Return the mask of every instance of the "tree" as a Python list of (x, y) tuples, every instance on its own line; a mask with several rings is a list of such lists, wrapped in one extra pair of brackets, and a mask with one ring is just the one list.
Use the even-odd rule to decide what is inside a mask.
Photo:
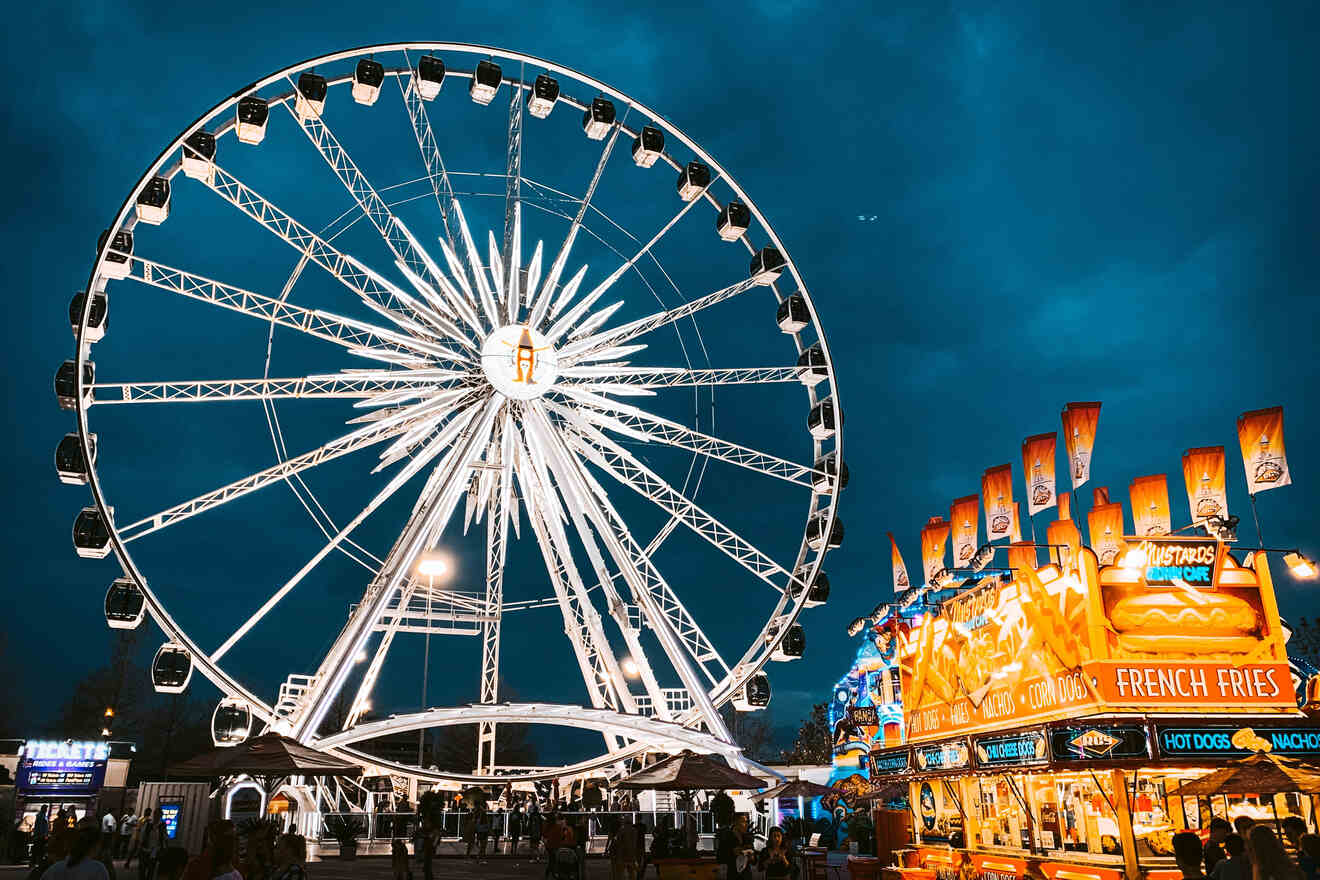
[(803, 764), (818, 765), (831, 763), (832, 758), (832, 734), (827, 718), (826, 703), (822, 702), (813, 706), (809, 716), (802, 723), (791, 749), (782, 753), (781, 759), (788, 764)]
[(733, 741), (741, 747), (745, 756), (752, 760), (762, 762), (769, 759), (773, 734), (768, 711), (752, 712), (737, 712), (731, 704), (727, 704), (720, 710)]

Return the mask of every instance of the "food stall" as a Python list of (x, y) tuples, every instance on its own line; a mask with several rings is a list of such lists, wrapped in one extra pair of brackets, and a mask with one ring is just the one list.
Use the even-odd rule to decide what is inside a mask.
[(1320, 760), (1320, 727), (1299, 711), (1265, 552), (1247, 552), (1241, 562), (1224, 542), (1201, 536), (1147, 536), (1126, 539), (1108, 566), (1066, 530), (1051, 530), (1055, 564), (1039, 566), (1036, 546), (1015, 542), (1005, 571), (975, 580), (910, 623), (895, 619), (903, 703), (905, 744), (873, 750), (871, 785), (907, 784), (913, 831), (902, 874), (917, 878), (982, 876), (983, 880), (1008, 880), (1038, 874), (1053, 880), (1107, 880), (1179, 877), (1172, 860), (1173, 833), (1206, 828), (1212, 816), (1268, 818), (1301, 815), (1314, 829), (1316, 804), (1298, 795), (1177, 798), (1166, 793), (1234, 758), (1261, 751)]

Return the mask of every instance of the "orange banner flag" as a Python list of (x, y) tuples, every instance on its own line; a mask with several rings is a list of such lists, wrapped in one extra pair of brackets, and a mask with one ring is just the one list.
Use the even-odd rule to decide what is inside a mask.
[(970, 495), (954, 501), (951, 507), (950, 521), (953, 537), (952, 545), (953, 553), (953, 563), (955, 568), (968, 568), (978, 547), (979, 515), (979, 495)]
[(1019, 502), (1014, 502), (1013, 507), (1013, 517), (1010, 534), (1010, 539), (1013, 543), (1022, 541), (1022, 533), (1021, 529), (1022, 517), (1021, 506)]
[(1051, 556), (1057, 560), (1063, 572), (1073, 571), (1077, 566), (1077, 554), (1081, 544), (1081, 537), (1078, 529), (1071, 519), (1063, 518), (1049, 524), (1047, 528), (1047, 543), (1053, 546)]
[(1093, 506), (1100, 506), (1110, 503), (1110, 497), (1108, 487), (1095, 487), (1093, 490)]
[(1192, 523), (1199, 523), (1210, 517), (1226, 518), (1228, 514), (1226, 483), (1225, 450), (1223, 446), (1188, 449), (1182, 457), (1184, 477)]
[(1116, 564), (1125, 548), (1124, 536), (1124, 517), (1122, 505), (1118, 503), (1109, 503), (1095, 506), (1087, 514), (1090, 545), (1102, 566)]
[(1005, 464), (987, 469), (983, 474), (981, 496), (984, 501), (985, 516), (987, 528), (987, 542), (991, 542), (1012, 536), (1016, 515), (1016, 510), (1013, 500), (1011, 465)]
[(1022, 458), (1027, 490), (1028, 513), (1032, 516), (1056, 504), (1055, 455), (1057, 436), (1055, 432), (1031, 436), (1024, 440), (1022, 446)]
[(1037, 549), (1032, 543), (1014, 541), (1009, 547), (1008, 555), (1009, 567), (1016, 571), (1027, 570), (1034, 572), (1038, 565)]
[(1060, 519), (1071, 519), (1071, 511), (1070, 507), (1071, 497), (1071, 493), (1067, 492), (1060, 492), (1058, 500), (1058, 510)]
[(930, 585), (935, 574), (946, 567), (945, 562), (945, 550), (950, 531), (950, 524), (941, 517), (937, 516), (931, 518), (921, 532), (923, 567), (924, 576), (926, 584)]
[(1155, 535), (1168, 535), (1172, 529), (1166, 474), (1140, 476), (1130, 483), (1130, 500), (1133, 512), (1134, 534), (1142, 536)]
[(892, 532), (888, 532), (888, 536), (891, 543), (891, 563), (894, 589), (896, 594), (904, 592), (910, 587), (910, 583), (906, 568)]
[(1076, 489), (1089, 480), (1092, 456), (1101, 405), (1099, 402), (1073, 402), (1067, 404), (1061, 413), (1061, 419), (1073, 488)]
[(1291, 481), (1284, 444), (1282, 407), (1275, 407), (1243, 413), (1237, 420), (1238, 433), (1249, 492), (1253, 494), (1270, 489), (1290, 485)]

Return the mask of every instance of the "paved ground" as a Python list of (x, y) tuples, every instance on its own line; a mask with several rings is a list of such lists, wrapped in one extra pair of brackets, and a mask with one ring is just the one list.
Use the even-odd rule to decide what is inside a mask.
[[(434, 863), (435, 880), (543, 880), (545, 863), (532, 863), (524, 859), (504, 858), (490, 858), (485, 865), (461, 858), (437, 858)], [(307, 871), (309, 880), (347, 880), (361, 878), (368, 880), (392, 880), (390, 859), (385, 856), (371, 856), (349, 861), (342, 861), (334, 858), (309, 864)], [(604, 859), (595, 858), (587, 860), (587, 880), (607, 880), (609, 873), (609, 863)], [(28, 868), (17, 866), (0, 866), (0, 880), (16, 880), (26, 876)], [(121, 868), (118, 872), (120, 880), (136, 880), (136, 866), (125, 873)], [(420, 864), (412, 862), (414, 880), (423, 880)]]

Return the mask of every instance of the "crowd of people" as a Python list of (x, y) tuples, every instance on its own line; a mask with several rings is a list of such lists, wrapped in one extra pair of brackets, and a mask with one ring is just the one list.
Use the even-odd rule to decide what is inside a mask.
[(1289, 816), (1280, 823), (1281, 837), (1270, 824), (1259, 823), (1247, 816), (1239, 816), (1231, 824), (1226, 818), (1216, 817), (1208, 824), (1208, 835), (1204, 841), (1199, 833), (1192, 831), (1179, 832), (1173, 836), (1174, 857), (1185, 880), (1320, 880), (1320, 835), (1309, 833), (1305, 820), (1297, 816)]
[[(122, 876), (127, 880), (136, 871), (137, 880), (305, 880), (306, 842), (300, 834), (278, 833), (270, 823), (256, 823), (244, 839), (241, 853), (237, 829), (231, 820), (215, 820), (206, 827), (201, 853), (193, 856), (169, 839), (164, 821), (150, 808), (127, 824), (107, 812), (99, 822), (90, 815), (76, 821), (73, 812), (61, 808), (53, 819), (44, 805), (37, 815), (33, 829), (28, 880), (118, 880)], [(123, 859), (118, 869), (114, 862)]]

